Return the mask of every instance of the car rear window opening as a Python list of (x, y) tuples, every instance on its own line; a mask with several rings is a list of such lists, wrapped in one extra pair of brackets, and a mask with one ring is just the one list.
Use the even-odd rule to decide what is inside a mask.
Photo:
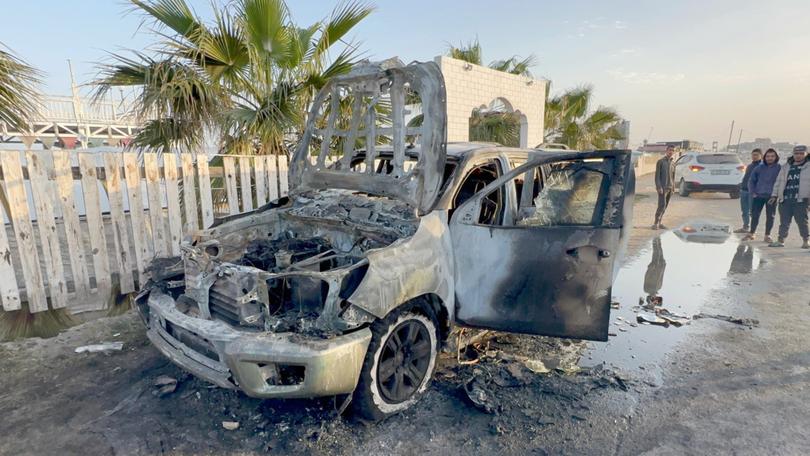
[(737, 164), (741, 163), (740, 159), (736, 155), (732, 154), (702, 154), (697, 156), (697, 163), (702, 164)]

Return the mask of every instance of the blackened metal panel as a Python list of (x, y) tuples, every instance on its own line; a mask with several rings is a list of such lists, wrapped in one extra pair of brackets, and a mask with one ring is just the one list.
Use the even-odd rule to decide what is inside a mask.
[(540, 227), (495, 227), (455, 224), (451, 227), (456, 261), (456, 273), (457, 321), (465, 325), (514, 332), (594, 340), (607, 340), (611, 295), (613, 260), (612, 254), (619, 244), (620, 228)]

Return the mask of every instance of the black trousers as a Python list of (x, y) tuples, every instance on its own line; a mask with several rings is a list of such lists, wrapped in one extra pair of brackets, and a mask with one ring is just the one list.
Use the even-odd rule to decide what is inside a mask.
[(751, 218), (750, 233), (755, 234), (758, 226), (762, 210), (765, 207), (766, 217), (765, 232), (766, 236), (770, 236), (774, 223), (777, 206), (776, 204), (767, 204), (769, 197), (757, 197), (752, 199), (751, 212)]
[(779, 238), (783, 239), (787, 238), (791, 221), (795, 220), (801, 237), (806, 240), (810, 235), (808, 232), (808, 206), (806, 202), (794, 200), (785, 200), (779, 205), (780, 217)]
[(661, 193), (658, 193), (658, 204), (657, 209), (655, 215), (655, 220), (654, 222), (656, 225), (661, 223), (662, 219), (670, 201), (673, 191), (671, 190), (665, 190)]

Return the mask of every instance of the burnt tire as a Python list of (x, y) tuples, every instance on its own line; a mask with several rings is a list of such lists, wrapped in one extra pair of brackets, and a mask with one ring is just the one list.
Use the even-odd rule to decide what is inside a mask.
[(429, 310), (411, 306), (393, 312), (383, 319), (377, 320), (371, 325), (372, 339), (369, 345), (352, 402), (354, 412), (357, 417), (375, 422), (402, 411), (412, 406), (423, 396), (429, 385), (434, 371), (439, 347), (439, 333), (437, 319)]

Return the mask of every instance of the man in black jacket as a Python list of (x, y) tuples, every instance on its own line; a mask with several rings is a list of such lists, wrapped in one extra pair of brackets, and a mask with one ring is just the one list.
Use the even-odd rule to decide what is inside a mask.
[(742, 180), (740, 186), (740, 204), (743, 226), (741, 229), (735, 230), (735, 233), (748, 233), (750, 230), (749, 226), (751, 207), (751, 196), (748, 190), (748, 185), (751, 174), (756, 166), (760, 164), (763, 159), (761, 149), (757, 148), (751, 152), (751, 163), (747, 166)]
[(674, 189), (675, 173), (674, 146), (667, 146), (665, 156), (658, 160), (656, 164), (655, 179), (655, 184), (658, 196), (658, 204), (652, 229), (667, 229), (661, 222), (668, 205)]

